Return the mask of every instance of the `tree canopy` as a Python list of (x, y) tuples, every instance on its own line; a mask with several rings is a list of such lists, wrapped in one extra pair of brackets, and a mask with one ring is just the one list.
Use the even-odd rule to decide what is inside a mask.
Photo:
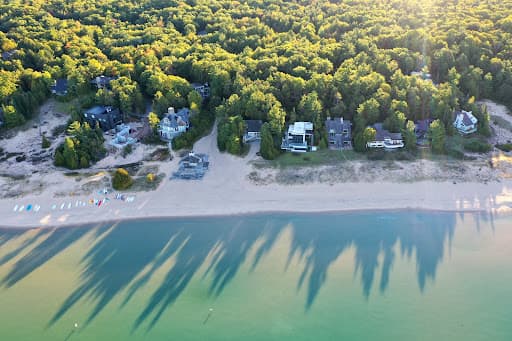
[[(311, 120), (320, 130), (326, 116), (355, 120), (355, 134), (362, 134), (367, 123), (384, 122), (393, 132), (405, 129), (405, 120), (439, 119), (451, 134), (451, 112), (467, 105), (469, 98), (490, 98), (512, 106), (512, 0), (478, 2), (473, 0), (401, 0), (313, 1), (257, 0), (236, 1), (224, 0), (163, 1), (99, 0), (35, 0), (30, 2), (4, 1), (0, 6), (0, 104), (7, 108), (10, 127), (31, 118), (35, 108), (48, 96), (52, 79), (68, 78), (70, 97), (92, 90), (90, 80), (102, 74), (118, 77), (111, 85), (112, 96), (99, 92), (96, 100), (118, 105), (125, 113), (144, 110), (144, 97), (152, 100), (154, 113), (161, 115), (169, 106), (198, 108), (200, 101), (189, 82), (209, 83), (212, 92), (208, 104), (210, 113), (222, 111), (222, 117), (238, 116), (243, 119), (260, 119), (269, 123), (274, 140), (279, 141), (286, 121)], [(414, 71), (430, 72), (431, 78), (410, 74)]]

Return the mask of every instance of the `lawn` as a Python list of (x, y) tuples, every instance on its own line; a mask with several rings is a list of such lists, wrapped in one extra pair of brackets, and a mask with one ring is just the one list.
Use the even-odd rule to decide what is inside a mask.
[(365, 158), (364, 154), (359, 154), (351, 150), (337, 151), (335, 150), (323, 149), (315, 152), (301, 153), (295, 153), (287, 152), (282, 154), (277, 158), (271, 162), (273, 166), (279, 167), (302, 166), (310, 166), (331, 164), (340, 162)]

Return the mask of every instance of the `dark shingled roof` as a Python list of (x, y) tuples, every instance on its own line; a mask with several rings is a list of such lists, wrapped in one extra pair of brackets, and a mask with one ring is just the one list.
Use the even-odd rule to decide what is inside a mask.
[(433, 122), (433, 119), (427, 119), (423, 120), (420, 120), (415, 122), (415, 133), (417, 138), (422, 137), (427, 133), (431, 123)]
[(247, 132), (260, 132), (261, 128), (263, 124), (262, 120), (245, 120), (245, 122), (247, 126)]
[(473, 124), (473, 123), (468, 114), (466, 113), (468, 112), (456, 112), (456, 115), (462, 114), (463, 116), (463, 121), (464, 125), (469, 126)]
[(55, 92), (58, 93), (63, 93), (67, 92), (68, 85), (68, 81), (67, 79), (59, 78), (61, 79), (57, 79), (54, 86), (52, 87)]
[(15, 56), (18, 52), (17, 50), (9, 50), (11, 51), (6, 51), (1, 54), (3, 60), (9, 60)]
[(376, 136), (375, 140), (378, 141), (383, 141), (387, 138), (389, 138), (392, 140), (401, 140), (402, 138), (402, 134), (400, 133), (392, 133), (387, 130), (383, 128), (383, 124), (381, 123), (377, 123), (373, 125), (373, 127), (376, 131)]

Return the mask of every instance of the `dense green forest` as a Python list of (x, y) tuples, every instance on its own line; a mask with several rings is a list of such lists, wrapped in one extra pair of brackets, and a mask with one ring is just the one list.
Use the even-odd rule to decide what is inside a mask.
[[(366, 125), (383, 121), (391, 131), (407, 130), (406, 121), (433, 117), (451, 135), (453, 109), (471, 107), (474, 99), (487, 98), (512, 106), (512, 0), (330, 0), (291, 1), (277, 0), (232, 1), (228, 0), (3, 0), (0, 6), (0, 47), (3, 53), (0, 63), (0, 98), (7, 127), (11, 127), (30, 119), (34, 111), (50, 94), (48, 90), (53, 78), (69, 79), (69, 97), (87, 96), (92, 90), (90, 80), (101, 74), (120, 77), (112, 86), (112, 97), (98, 92), (88, 102), (110, 102), (126, 112), (140, 112), (144, 107), (144, 98), (152, 100), (155, 113), (163, 112), (167, 106), (181, 107), (190, 104), (190, 82), (209, 82), (212, 94), (204, 111), (219, 118), (219, 146), (233, 153), (241, 153), (242, 145), (240, 119), (261, 119), (265, 121), (265, 155), (277, 155), (268, 139), (272, 138), (276, 149), (287, 121), (305, 120), (315, 122), (315, 140), (324, 145), (323, 122), (327, 116), (347, 118), (354, 122), (354, 139), (356, 151), (364, 148)], [(424, 69), (432, 74), (432, 82), (409, 74)]]

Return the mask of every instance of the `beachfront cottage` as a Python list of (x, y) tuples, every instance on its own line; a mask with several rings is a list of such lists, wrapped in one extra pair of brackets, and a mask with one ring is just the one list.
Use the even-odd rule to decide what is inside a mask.
[(94, 128), (98, 124), (103, 131), (114, 129), (115, 127), (123, 122), (122, 116), (119, 110), (111, 107), (112, 106), (95, 106), (85, 111), (83, 115), (84, 119), (90, 126)]
[(340, 150), (346, 148), (351, 148), (352, 144), (352, 140), (351, 131), (352, 123), (349, 121), (342, 118), (335, 118), (331, 119), (330, 117), (325, 121), (325, 125), (327, 132), (328, 143), (329, 149)]
[(431, 119), (426, 119), (424, 120), (420, 120), (415, 122), (415, 128), (414, 132), (416, 137), (416, 144), (419, 146), (427, 146), (428, 144), (428, 139), (427, 135), (430, 124), (434, 121)]
[(254, 141), (259, 141), (261, 138), (261, 128), (263, 124), (262, 120), (245, 120), (245, 127), (246, 125), (245, 133), (243, 137), (243, 141), (244, 143), (248, 143)]
[(376, 131), (376, 135), (374, 140), (370, 141), (366, 143), (367, 148), (383, 148), (387, 150), (393, 150), (405, 147), (404, 146), (404, 142), (401, 133), (392, 133), (385, 129), (383, 127), (382, 123), (377, 123), (372, 126)]
[(179, 168), (177, 172), (173, 173), (172, 178), (185, 179), (189, 180), (192, 179), (202, 179), (209, 167), (208, 155), (204, 154), (197, 154), (192, 152), (180, 160), (179, 164)]
[(459, 133), (465, 135), (473, 133), (477, 131), (477, 127), (478, 119), (473, 115), (471, 111), (468, 112), (463, 110), (461, 111), (457, 111), (453, 114), (455, 114), (455, 120), (453, 124)]
[(295, 122), (294, 124), (290, 124), (286, 133), (282, 141), (281, 148), (283, 150), (294, 152), (306, 152), (310, 150), (313, 143), (314, 134), (313, 127), (313, 123), (309, 122)]
[(202, 83), (191, 83), (192, 88), (200, 94), (203, 99), (203, 100), (209, 97), (210, 95), (210, 90), (209, 83), (205, 82), (207, 83), (200, 84)]
[(189, 116), (190, 118), (190, 110), (187, 108), (183, 108), (176, 112), (173, 107), (169, 107), (166, 115), (160, 122), (158, 126), (158, 133), (162, 140), (166, 141), (170, 141), (177, 136), (185, 132), (189, 129), (190, 123)]
[(105, 89), (110, 87), (110, 82), (117, 79), (117, 77), (110, 77), (102, 75), (100, 76), (98, 76), (91, 81), (91, 84), (95, 85), (97, 88), (98, 89)]
[(56, 95), (59, 96), (63, 96), (67, 95), (68, 91), (68, 80), (63, 78), (62, 78), (55, 80), (53, 85), (50, 87), (51, 93)]

